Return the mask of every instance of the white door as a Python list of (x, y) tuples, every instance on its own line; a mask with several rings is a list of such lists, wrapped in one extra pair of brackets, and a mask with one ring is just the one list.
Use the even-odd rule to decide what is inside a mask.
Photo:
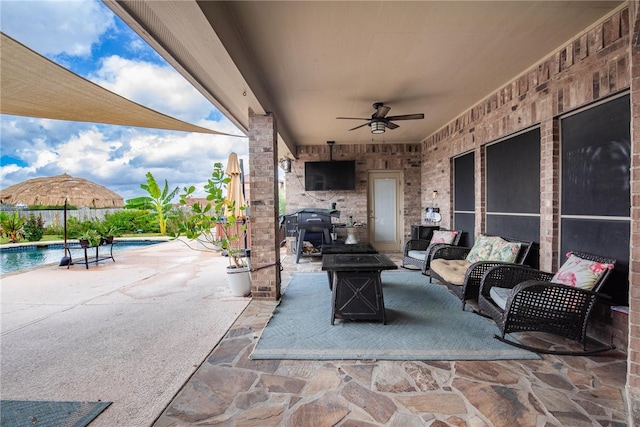
[(400, 251), (402, 242), (403, 219), (402, 210), (402, 181), (403, 175), (402, 171), (370, 171), (368, 175), (368, 209), (369, 215), (368, 226), (370, 243), (379, 251)]

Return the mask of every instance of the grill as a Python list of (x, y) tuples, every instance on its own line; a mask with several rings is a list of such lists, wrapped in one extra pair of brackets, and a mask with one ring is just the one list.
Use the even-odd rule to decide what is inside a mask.
[(319, 237), (320, 243), (324, 242), (331, 243), (330, 230), (332, 226), (331, 221), (331, 215), (322, 213), (310, 212), (299, 212), (297, 215), (297, 219), (298, 239), (296, 251), (296, 263), (298, 262), (302, 252), (304, 238), (306, 233), (321, 233)]
[(297, 226), (298, 230), (305, 230), (309, 232), (324, 232), (325, 228), (327, 231), (331, 226), (331, 216), (327, 214), (318, 213), (300, 212), (297, 217)]

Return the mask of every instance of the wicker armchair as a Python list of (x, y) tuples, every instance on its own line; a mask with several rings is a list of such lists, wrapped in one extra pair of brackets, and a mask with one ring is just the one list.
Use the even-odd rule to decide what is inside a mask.
[[(444, 243), (431, 243), (431, 240), (417, 239), (413, 239), (406, 242), (403, 252), (403, 256), (402, 267), (406, 268), (411, 265), (418, 267), (423, 274), (428, 274), (431, 256), (434, 250), (440, 245), (444, 245)], [(463, 231), (461, 230), (438, 230), (441, 231), (453, 231), (457, 232), (451, 245), (456, 246), (459, 244)]]
[[(433, 267), (430, 272), (430, 283), (434, 277), (443, 284), (455, 295), (462, 301), (462, 310), (465, 309), (467, 300), (477, 299), (479, 294), (481, 280), (485, 272), (491, 268), (500, 265), (506, 264), (504, 261), (480, 261), (470, 264), (466, 269), (462, 283), (457, 283), (447, 280), (448, 274), (440, 268), (436, 271)], [(441, 245), (434, 249), (431, 258), (431, 262), (436, 259), (440, 258), (446, 260), (464, 260), (472, 249), (468, 247)], [(534, 243), (511, 238), (501, 237), (502, 239), (507, 241), (521, 244), (520, 250), (513, 264), (524, 264)]]
[[(587, 326), (592, 309), (598, 297), (609, 297), (598, 292), (606, 281), (616, 260), (580, 252), (572, 252), (577, 258), (609, 266), (596, 281), (592, 290), (587, 290), (551, 282), (555, 274), (521, 266), (497, 266), (487, 271), (482, 280), (478, 301), (480, 313), (493, 319), (501, 332), (496, 338), (509, 344), (536, 352), (567, 355), (579, 355), (594, 354), (615, 348), (613, 345), (605, 345), (593, 350), (587, 350)], [(514, 332), (546, 332), (582, 343), (582, 351), (557, 351), (529, 346), (507, 339), (505, 335)]]

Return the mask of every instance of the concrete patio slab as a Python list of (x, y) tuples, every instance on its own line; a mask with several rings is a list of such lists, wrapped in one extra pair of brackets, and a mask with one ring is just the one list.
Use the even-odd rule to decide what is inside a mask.
[(250, 299), (233, 297), (227, 287), (224, 269), (227, 259), (216, 254), (193, 251), (180, 242), (172, 241), (117, 254), (115, 263), (109, 260), (87, 269), (78, 265), (69, 269), (52, 265), (28, 271), (3, 276), (0, 291), (1, 330), (0, 393), (2, 399), (93, 401), (113, 401), (112, 405), (93, 422), (92, 426), (149, 426), (215, 346), (249, 303)]

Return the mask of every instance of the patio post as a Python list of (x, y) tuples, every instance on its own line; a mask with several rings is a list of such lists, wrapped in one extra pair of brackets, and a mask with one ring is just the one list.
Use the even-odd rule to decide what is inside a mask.
[(249, 108), (249, 140), (250, 214), (251, 267), (252, 273), (252, 296), (257, 299), (278, 300), (280, 296), (281, 277), (280, 272), (280, 257), (278, 233), (279, 223), (278, 219), (277, 132), (276, 121), (273, 114), (257, 115)]

